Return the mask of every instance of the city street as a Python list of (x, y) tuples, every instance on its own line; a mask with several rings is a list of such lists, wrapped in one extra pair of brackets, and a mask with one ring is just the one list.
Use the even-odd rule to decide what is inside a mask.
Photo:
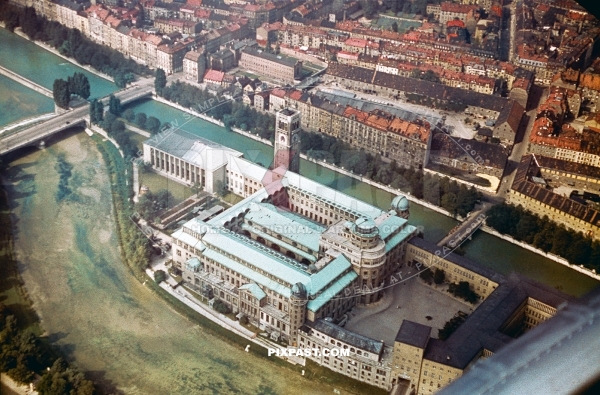
[(520, 162), (522, 157), (526, 154), (530, 135), (536, 115), (538, 105), (547, 99), (548, 89), (535, 85), (532, 88), (530, 98), (528, 104), (529, 111), (524, 114), (511, 155), (509, 156), (502, 180), (502, 183), (498, 191), (498, 196), (504, 198), (513, 182), (517, 167)]

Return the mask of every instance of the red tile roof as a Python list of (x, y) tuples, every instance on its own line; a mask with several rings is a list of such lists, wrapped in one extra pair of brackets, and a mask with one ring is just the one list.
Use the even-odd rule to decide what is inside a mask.
[(211, 69), (210, 69), (208, 70), (207, 70), (204, 76), (204, 80), (211, 82), (221, 83), (223, 81), (224, 73), (224, 72), (219, 71)]

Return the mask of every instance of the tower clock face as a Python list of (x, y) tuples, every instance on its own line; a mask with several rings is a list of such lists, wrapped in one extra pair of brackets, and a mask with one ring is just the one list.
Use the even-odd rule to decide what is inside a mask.
[(292, 138), (292, 143), (297, 143), (299, 140), (299, 136), (297, 133), (293, 135)]
[(281, 135), (280, 137), (280, 141), (281, 143), (285, 143), (286, 141), (286, 137), (285, 135)]

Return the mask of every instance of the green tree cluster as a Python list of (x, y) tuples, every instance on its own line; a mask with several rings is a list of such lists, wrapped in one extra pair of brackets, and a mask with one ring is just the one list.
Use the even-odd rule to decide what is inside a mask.
[(428, 284), (431, 285), (434, 276), (432, 271), (430, 268), (426, 268), (428, 269), (423, 270), (419, 275), (420, 278)]
[(433, 279), (436, 285), (437, 283), (438, 285), (443, 283), (445, 279), (445, 271), (441, 269), (437, 268), (436, 269), (434, 273), (433, 278)]
[(446, 209), (455, 215), (466, 216), (483, 196), (474, 187), (470, 188), (446, 177), (425, 173), (421, 170), (399, 167), (395, 161), (388, 162), (383, 160), (380, 155), (373, 155), (361, 149), (357, 149), (331, 136), (313, 132), (301, 131), (301, 151), (314, 159), (323, 160), (379, 183), (410, 193), (416, 197)]
[(155, 90), (158, 95), (162, 95), (162, 91), (166, 86), (167, 82), (166, 75), (163, 69), (158, 67), (155, 73)]
[(227, 314), (231, 312), (231, 309), (222, 301), (218, 299), (214, 300), (213, 309), (222, 314)]
[(103, 121), (104, 117), (104, 105), (99, 100), (95, 99), (93, 99), (90, 103), (89, 109), (90, 113), (90, 120), (92, 124), (96, 124), (97, 125), (101, 123)]
[(131, 219), (134, 213), (131, 201), (132, 195), (131, 184), (132, 186), (132, 171), (130, 161), (122, 157), (116, 147), (111, 143), (103, 140), (97, 136), (93, 136), (98, 143), (98, 147), (108, 167), (113, 194), (113, 202), (120, 247), (123, 261), (137, 274), (141, 273), (147, 266), (152, 253), (152, 249), (148, 240)]
[[(46, 342), (42, 342), (39, 338), (29, 331), (19, 326), (17, 320), (8, 307), (0, 303), (0, 372), (5, 373), (18, 382), (26, 384), (32, 382), (37, 374), (42, 376), (36, 388), (41, 395), (62, 395), (66, 394), (91, 395), (95, 393), (93, 382), (85, 379), (82, 373), (55, 356), (55, 352)], [(46, 369), (51, 366), (50, 370)]]
[(59, 358), (53, 363), (51, 368), (44, 373), (39, 382), (36, 388), (40, 394), (47, 395), (91, 395), (95, 393), (94, 386), (92, 382), (86, 379), (82, 373), (67, 364), (63, 359)]
[(83, 73), (75, 72), (73, 76), (68, 77), (67, 81), (60, 79), (55, 79), (53, 86), (53, 95), (55, 103), (62, 108), (67, 109), (71, 98), (71, 94), (76, 94), (86, 100), (90, 95), (90, 86), (88, 78)]
[(166, 272), (162, 270), (156, 270), (154, 273), (154, 279), (157, 284), (158, 284), (166, 280), (167, 276)]
[(55, 104), (59, 107), (64, 109), (68, 109), (70, 100), (70, 96), (69, 87), (67, 81), (60, 79), (55, 79), (53, 85), (53, 96)]
[(134, 73), (150, 77), (151, 73), (148, 67), (137, 64), (134, 60), (125, 58), (124, 55), (113, 49), (93, 42), (83, 36), (79, 30), (68, 28), (55, 21), (50, 21), (43, 17), (38, 16), (33, 8), (29, 7), (21, 8), (10, 4), (5, 0), (0, 3), (0, 21), (4, 21), (7, 29), (11, 31), (20, 26), (31, 39), (40, 40), (59, 50), (61, 54), (73, 58), (81, 64), (92, 66), (97, 70), (113, 77), (117, 86), (124, 87), (135, 79)]
[(566, 258), (571, 264), (582, 265), (590, 269), (600, 270), (600, 242), (596, 241), (580, 232), (573, 231), (551, 220), (547, 216), (541, 217), (527, 211), (521, 206), (515, 206), (503, 204), (493, 206), (487, 214), (486, 224), (501, 233), (506, 234), (542, 250)]
[(84, 74), (79, 72), (75, 72), (73, 76), (69, 77), (67, 81), (68, 89), (71, 94), (75, 94), (79, 96), (84, 99), (88, 99), (90, 95), (90, 84), (88, 78)]
[(440, 109), (447, 111), (459, 112), (463, 112), (467, 107), (462, 101), (453, 101), (438, 99), (413, 93), (406, 93), (405, 95), (407, 102), (412, 103), (418, 104), (433, 108)]
[(208, 115), (218, 120), (222, 120), (226, 128), (229, 130), (234, 126), (258, 135), (263, 138), (272, 140), (274, 135), (275, 123), (275, 117), (271, 114), (259, 112), (254, 107), (248, 106), (237, 100), (231, 100), (216, 96), (208, 92), (191, 85), (177, 81), (161, 90), (162, 95), (165, 99), (183, 106)]
[(155, 193), (151, 192), (148, 192), (141, 196), (135, 206), (135, 211), (143, 218), (148, 221), (155, 222), (157, 221), (157, 217), (160, 212), (168, 208), (174, 204), (174, 199), (171, 193), (165, 189), (161, 189)]
[(453, 318), (446, 322), (443, 328), (438, 330), (438, 338), (441, 340), (446, 340), (466, 319), (466, 317), (459, 315), (453, 316)]
[(138, 150), (136, 143), (131, 140), (125, 126), (124, 122), (111, 112), (107, 111), (104, 115), (102, 121), (98, 123), (107, 133), (112, 138), (117, 142), (126, 156), (130, 158), (135, 156), (137, 154)]
[(455, 283), (450, 283), (447, 291), (457, 297), (461, 298), (470, 303), (474, 304), (479, 300), (479, 296), (476, 292), (472, 290), (469, 283), (465, 281), (462, 281), (457, 284)]
[(441, 81), (439, 77), (436, 73), (431, 70), (428, 70), (424, 72), (418, 68), (415, 68), (411, 73), (410, 77), (412, 78), (419, 79), (431, 82), (437, 83), (441, 83)]
[(112, 94), (110, 94), (109, 99), (109, 113), (110, 113), (116, 116), (120, 116), (123, 110), (121, 104), (120, 99), (116, 97)]

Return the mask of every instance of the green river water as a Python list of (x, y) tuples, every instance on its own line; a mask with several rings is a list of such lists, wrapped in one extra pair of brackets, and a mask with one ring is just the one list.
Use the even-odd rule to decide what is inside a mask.
[[(332, 394), (334, 387), (302, 378), (294, 371), (254, 357), (208, 333), (170, 309), (165, 303), (130, 276), (120, 260), (111, 210), (111, 198), (105, 166), (95, 146), (86, 134), (80, 131), (64, 135), (42, 152), (36, 149), (22, 150), (7, 158), (11, 165), (2, 176), (12, 209), (15, 247), (26, 286), (42, 321), (42, 325), (51, 340), (82, 368), (109, 387), (113, 386), (132, 394), (204, 394), (208, 393), (273, 394)], [(594, 280), (547, 259), (479, 231), (466, 246), (467, 256), (502, 273), (516, 271), (575, 295), (581, 295), (598, 284)], [(79, 68), (0, 28), (0, 65), (15, 71), (49, 88), (55, 78), (64, 78)], [(272, 148), (199, 119), (190, 119), (183, 112), (153, 101), (137, 103), (131, 108), (176, 124), (184, 129), (239, 150), (252, 160), (267, 164), (272, 160)], [(0, 126), (49, 111), (43, 96), (0, 78)], [(302, 173), (334, 188), (384, 208), (389, 205), (392, 195), (310, 163), (302, 162)], [(455, 221), (428, 209), (412, 204), (410, 223), (424, 226), (426, 239), (437, 241), (455, 225)], [(74, 165), (70, 184), (75, 200), (58, 203), (55, 198), (59, 177), (55, 167), (59, 157)], [(116, 89), (112, 84), (91, 74), (92, 96), (100, 96)], [(32, 97), (9, 101), (9, 107), (2, 106), (3, 98)]]

